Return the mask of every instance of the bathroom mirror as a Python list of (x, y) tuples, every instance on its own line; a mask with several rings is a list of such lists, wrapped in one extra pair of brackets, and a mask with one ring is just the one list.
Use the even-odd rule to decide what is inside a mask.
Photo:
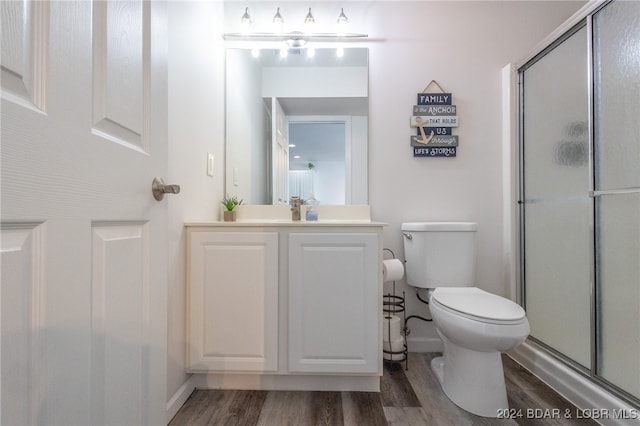
[(321, 204), (368, 204), (367, 162), (368, 96), (368, 49), (364, 48), (272, 49), (255, 49), (227, 48), (226, 53), (226, 193), (244, 200), (244, 204), (288, 204), (290, 196), (297, 195), (306, 200), (313, 196)]

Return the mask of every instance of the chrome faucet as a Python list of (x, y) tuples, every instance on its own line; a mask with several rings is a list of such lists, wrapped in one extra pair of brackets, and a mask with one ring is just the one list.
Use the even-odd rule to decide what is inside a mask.
[(302, 200), (301, 200), (299, 196), (292, 196), (290, 201), (292, 216), (292, 221), (300, 221), (301, 219), (301, 213), (300, 209)]

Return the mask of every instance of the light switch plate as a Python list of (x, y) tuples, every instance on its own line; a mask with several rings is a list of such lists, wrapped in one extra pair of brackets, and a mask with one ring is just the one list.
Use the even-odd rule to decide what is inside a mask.
[(213, 154), (209, 153), (207, 153), (207, 175), (212, 177), (214, 174), (214, 158)]

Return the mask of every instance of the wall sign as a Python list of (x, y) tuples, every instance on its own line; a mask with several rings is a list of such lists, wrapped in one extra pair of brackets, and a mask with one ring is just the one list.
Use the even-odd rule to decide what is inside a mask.
[[(413, 111), (410, 121), (410, 126), (417, 129), (416, 135), (410, 137), (410, 143), (412, 147), (414, 157), (455, 157), (457, 153), (458, 141), (458, 136), (452, 134), (452, 128), (458, 126), (457, 106), (452, 104), (452, 93), (446, 93), (436, 81), (432, 80), (422, 92), (417, 94), (417, 105), (413, 105)], [(440, 91), (435, 93), (428, 92), (433, 84)]]

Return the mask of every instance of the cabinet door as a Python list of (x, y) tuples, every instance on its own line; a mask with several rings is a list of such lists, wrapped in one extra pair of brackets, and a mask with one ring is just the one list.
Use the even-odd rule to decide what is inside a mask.
[(277, 370), (278, 317), (277, 313), (278, 297), (278, 234), (274, 232), (192, 232), (190, 237), (189, 322), (189, 340), (188, 349), (189, 371), (273, 371)]
[(378, 236), (374, 233), (335, 233), (327, 234), (295, 233), (290, 235), (289, 246), (289, 372), (354, 373), (378, 373), (381, 350), (379, 346), (379, 322), (381, 306), (380, 295), (380, 277)]

